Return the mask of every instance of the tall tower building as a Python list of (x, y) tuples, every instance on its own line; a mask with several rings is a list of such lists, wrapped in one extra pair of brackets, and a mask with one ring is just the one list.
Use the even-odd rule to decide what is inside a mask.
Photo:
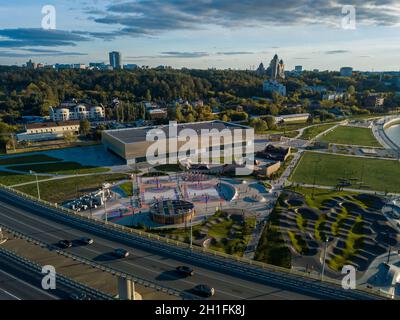
[(120, 52), (112, 51), (114, 52), (110, 52), (109, 55), (110, 65), (115, 69), (121, 69), (122, 67), (122, 59), (121, 54)]
[(268, 70), (267, 68), (267, 72), (272, 79), (283, 79), (285, 78), (284, 69), (284, 65), (283, 60), (279, 60), (278, 56), (276, 53), (275, 55), (271, 61)]

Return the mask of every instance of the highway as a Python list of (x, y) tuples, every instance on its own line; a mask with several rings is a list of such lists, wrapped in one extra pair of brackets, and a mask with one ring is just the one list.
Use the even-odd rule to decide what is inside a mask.
[[(21, 274), (17, 277), (7, 271), (0, 269), (0, 300), (53, 300), (58, 299), (55, 295), (48, 293), (41, 289), (36, 285), (34, 285), (28, 282), (30, 280), (29, 276), (25, 276), (21, 275)], [(22, 278), (28, 278), (28, 279), (22, 281)], [(9, 265), (6, 269), (9, 270)]]
[[(215, 288), (216, 293), (213, 299), (225, 300), (240, 299), (284, 299), (288, 300), (305, 299), (355, 299), (359, 298), (369, 299), (374, 297), (368, 295), (347, 291), (327, 285), (325, 290), (315, 290), (320, 285), (319, 281), (301, 278), (296, 276), (277, 274), (271, 271), (259, 270), (250, 266), (242, 266), (242, 271), (235, 271), (225, 265), (216, 263), (215, 258), (188, 252), (184, 254), (165, 244), (152, 244), (150, 240), (132, 241), (126, 234), (126, 239), (116, 237), (112, 232), (106, 233), (88, 228), (84, 225), (58, 220), (45, 212), (52, 210), (27, 203), (0, 190), (0, 223), (10, 227), (22, 233), (49, 244), (55, 244), (62, 239), (74, 240), (84, 236), (94, 238), (94, 244), (87, 246), (76, 245), (66, 251), (84, 257), (93, 261), (153, 282), (173, 288), (182, 292), (189, 292), (196, 284), (206, 284)], [(181, 278), (174, 273), (175, 266), (184, 265), (191, 266), (195, 271), (195, 276), (187, 278)], [(109, 254), (116, 248), (125, 248), (131, 252), (130, 258), (122, 259), (115, 259)], [(234, 266), (235, 261), (227, 261)]]

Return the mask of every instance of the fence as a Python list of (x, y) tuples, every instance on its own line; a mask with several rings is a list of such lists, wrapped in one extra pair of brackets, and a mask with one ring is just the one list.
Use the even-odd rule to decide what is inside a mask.
[[(79, 292), (83, 292), (92, 298), (98, 300), (112, 300), (112, 297), (98, 290), (89, 287), (71, 279), (64, 276), (65, 275), (57, 274), (57, 281), (70, 289), (75, 290)], [(43, 276), (41, 266), (29, 260), (17, 255), (13, 252), (4, 248), (0, 248), (0, 255), (2, 259), (11, 261), (15, 265), (20, 265), (25, 269), (38, 275)]]
[(53, 251), (58, 254), (89, 266), (111, 274), (115, 276), (122, 277), (149, 288), (151, 288), (169, 295), (173, 295), (182, 298), (193, 299), (198, 299), (198, 297), (187, 293), (182, 293), (179, 291), (165, 286), (161, 286), (152, 282), (138, 277), (98, 263), (96, 263), (90, 260), (71, 253), (65, 251), (60, 249), (55, 245), (48, 244), (41, 241), (30, 236), (25, 235), (7, 226), (0, 224), (0, 227), (4, 230), (12, 234), (16, 237), (22, 239), (39, 246)]

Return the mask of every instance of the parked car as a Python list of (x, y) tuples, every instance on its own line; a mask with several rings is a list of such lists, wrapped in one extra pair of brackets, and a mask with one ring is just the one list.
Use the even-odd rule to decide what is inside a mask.
[(72, 247), (72, 242), (68, 240), (61, 240), (58, 242), (58, 246), (61, 248), (65, 248), (64, 249)]
[(193, 276), (194, 274), (194, 270), (187, 266), (179, 266), (176, 268), (176, 272), (185, 276)]
[(82, 238), (81, 239), (80, 237), (79, 242), (85, 245), (89, 245), (94, 243), (94, 240), (90, 238), (84, 237)]
[(215, 289), (206, 285), (198, 285), (193, 288), (193, 292), (197, 295), (204, 297), (210, 297), (214, 295), (215, 293)]
[(114, 255), (119, 258), (125, 258), (129, 256), (129, 251), (126, 250), (121, 248), (118, 248), (114, 250)]

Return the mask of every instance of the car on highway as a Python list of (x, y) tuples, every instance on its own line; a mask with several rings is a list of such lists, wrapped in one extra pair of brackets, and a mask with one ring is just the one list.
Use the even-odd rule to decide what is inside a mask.
[(72, 241), (66, 240), (60, 240), (58, 243), (58, 245), (59, 247), (64, 249), (69, 248), (73, 247), (72, 246)]
[(78, 242), (85, 245), (89, 245), (94, 243), (94, 240), (90, 238), (84, 237), (81, 238), (77, 241), (80, 241)]
[(186, 276), (193, 276), (194, 274), (194, 270), (191, 268), (187, 266), (180, 266), (176, 267), (176, 272), (179, 274)]
[(126, 250), (121, 248), (118, 248), (114, 250), (113, 255), (119, 258), (124, 258), (128, 257), (130, 253)]
[(215, 293), (215, 289), (207, 285), (200, 284), (200, 285), (195, 286), (192, 290), (194, 294), (204, 297), (208, 297), (206, 298), (213, 296)]
[(70, 299), (73, 300), (91, 300), (91, 298), (84, 292), (76, 292), (78, 293), (74, 293), (70, 295)]

